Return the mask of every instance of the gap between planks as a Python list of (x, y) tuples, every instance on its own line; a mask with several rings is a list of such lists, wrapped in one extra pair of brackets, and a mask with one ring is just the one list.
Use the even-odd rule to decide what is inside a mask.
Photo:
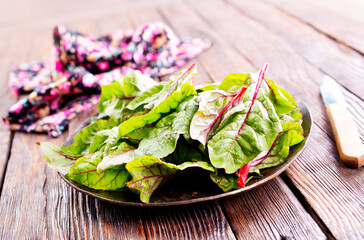
[(4, 164), (3, 173), (1, 177), (0, 184), (0, 199), (1, 197), (1, 196), (5, 179), (5, 175), (6, 175), (7, 168), (11, 154), (11, 150), (14, 137), (14, 131), (11, 131), (9, 137), (9, 142), (7, 151)]
[(286, 171), (280, 175), (280, 176), (283, 181), (292, 192), (298, 200), (303, 207), (314, 220), (318, 225), (322, 231), (326, 236), (329, 240), (334, 239), (336, 239), (330, 230), (316, 212), (310, 205), (307, 200), (298, 188), (292, 181), (288, 176)]

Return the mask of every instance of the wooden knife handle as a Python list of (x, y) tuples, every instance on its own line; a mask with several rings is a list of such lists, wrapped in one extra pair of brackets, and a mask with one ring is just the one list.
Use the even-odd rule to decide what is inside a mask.
[(350, 167), (360, 167), (364, 165), (364, 146), (361, 141), (358, 131), (350, 113), (345, 107), (337, 103), (333, 103), (328, 105), (326, 110), (328, 115), (336, 142), (340, 157), (344, 164)]

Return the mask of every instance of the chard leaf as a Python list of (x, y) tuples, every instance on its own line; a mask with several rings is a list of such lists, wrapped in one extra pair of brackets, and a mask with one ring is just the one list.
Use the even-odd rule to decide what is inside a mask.
[(177, 107), (176, 111), (162, 118), (156, 125), (151, 128), (147, 128), (148, 132), (140, 143), (138, 149), (110, 157), (106, 157), (98, 166), (98, 170), (101, 171), (130, 161), (138, 157), (146, 155), (161, 158), (165, 157), (172, 153), (175, 149), (180, 135), (188, 133), (190, 126), (190, 122), (198, 107), (198, 103), (196, 101), (196, 97), (190, 97), (190, 99), (183, 102)]
[(214, 131), (219, 125), (224, 115), (229, 109), (233, 107), (240, 102), (242, 96), (246, 88), (242, 87), (236, 92), (227, 91), (221, 90), (215, 90), (211, 91), (203, 92), (199, 94), (200, 98), (199, 108), (193, 118), (191, 122), (190, 134), (191, 138), (200, 141), (204, 146), (212, 135)]
[(173, 176), (179, 171), (191, 167), (201, 167), (208, 170), (213, 171), (213, 168), (206, 162), (186, 162), (181, 165), (176, 165), (169, 163), (164, 162), (156, 157), (150, 156), (144, 156), (127, 163), (126, 168), (132, 176), (132, 180), (126, 184), (127, 186), (140, 192), (140, 199), (142, 202), (149, 203), (150, 198), (155, 189), (161, 184)]
[(165, 82), (161, 82), (156, 85), (152, 87), (147, 90), (140, 93), (133, 99), (132, 99), (126, 107), (128, 109), (132, 111), (133, 111), (140, 107), (149, 103), (156, 98), (156, 94), (160, 92), (164, 86), (165, 84)]
[(119, 130), (118, 139), (129, 134), (136, 130), (157, 122), (161, 118), (163, 113), (164, 114), (168, 113), (172, 110), (177, 108), (180, 103), (186, 100), (189, 96), (196, 95), (197, 93), (193, 85), (187, 82), (181, 86), (180, 91), (175, 91), (169, 95), (166, 99), (162, 101), (154, 108), (148, 113), (144, 115), (140, 116), (132, 117), (127, 120), (123, 122), (119, 125)]
[(285, 161), (288, 156), (290, 147), (296, 145), (304, 140), (303, 134), (303, 130), (300, 124), (293, 120), (289, 122), (284, 124), (283, 125), (283, 131), (278, 135), (270, 148), (267, 153), (263, 156), (257, 159), (255, 159), (251, 165), (249, 172), (259, 172), (260, 169), (276, 166), (280, 164)]
[(244, 109), (230, 116), (208, 143), (208, 149), (211, 162), (214, 167), (225, 169), (226, 173), (230, 174), (235, 172), (262, 152), (267, 151), (276, 137), (282, 130), (280, 120), (275, 111), (274, 103), (268, 98), (270, 89), (266, 83), (262, 81), (267, 65), (260, 72), (258, 77), (252, 74), (250, 79), (246, 80), (248, 85), (242, 101), (237, 107)]
[(291, 116), (292, 118), (300, 124), (302, 123), (302, 115), (300, 112), (296, 102), (292, 96), (285, 90), (277, 85), (274, 81), (267, 79), (267, 81), (268, 85), (271, 90), (270, 99), (275, 102), (275, 107), (276, 111), (279, 116), (283, 115), (283, 114)]
[[(99, 150), (103, 147), (109, 142), (115, 142), (118, 132), (118, 127), (116, 126), (111, 129), (101, 130), (96, 133), (90, 143), (89, 149), (89, 153), (92, 153)], [(112, 146), (107, 145), (104, 151), (106, 151)]]
[(227, 76), (225, 78), (221, 83), (219, 86), (219, 89), (229, 91), (236, 91), (241, 88), (241, 87), (246, 85), (246, 81), (251, 77), (251, 74), (249, 73), (241, 73), (237, 74), (230, 74)]
[(149, 99), (150, 102), (144, 107), (147, 109), (152, 109), (159, 105), (170, 96), (173, 92), (180, 91), (181, 87), (187, 83), (190, 83), (192, 86), (192, 82), (193, 78), (197, 75), (197, 69), (194, 63), (191, 67), (184, 71), (182, 71), (177, 75), (171, 76), (170, 81), (166, 83), (161, 91), (153, 96), (153, 99)]
[(178, 138), (182, 134), (187, 134), (189, 131), (191, 120), (198, 108), (198, 104), (195, 97), (193, 97), (183, 102), (177, 107), (176, 112), (170, 114), (160, 120), (154, 127), (150, 129), (148, 136), (143, 139), (139, 144), (138, 151), (143, 155), (147, 155), (154, 156), (160, 158), (166, 157), (174, 151), (176, 147)]
[(204, 83), (196, 85), (195, 84), (195, 89), (199, 92), (209, 91), (214, 90), (218, 90), (219, 88), (219, 84), (215, 83)]
[[(110, 119), (106, 120), (99, 120), (89, 125), (76, 134), (74, 138), (74, 143), (68, 146), (62, 146), (62, 152), (68, 155), (73, 156), (81, 157), (83, 155), (94, 152), (98, 148), (96, 143), (102, 142), (106, 135), (105, 131), (111, 130), (113, 127), (118, 126), (121, 120), (119, 119)], [(91, 143), (92, 145), (91, 152), (90, 147)], [(99, 133), (103, 130), (104, 132)]]
[(158, 85), (159, 84), (149, 77), (143, 75), (140, 71), (136, 70), (128, 74), (121, 79), (114, 82), (108, 85), (104, 85), (101, 90), (101, 94), (100, 99), (98, 106), (100, 114), (99, 113), (99, 118), (107, 117), (112, 118), (124, 118), (128, 115), (132, 113), (129, 109), (125, 109), (129, 102), (133, 100), (140, 92), (144, 92)]
[(196, 146), (192, 143), (188, 142), (189, 141), (184, 138), (180, 138), (178, 141), (175, 151), (166, 158), (164, 160), (169, 163), (177, 164), (181, 164), (185, 162), (196, 162), (200, 161), (209, 162), (209, 160), (207, 156)]
[(103, 156), (103, 153), (98, 151), (94, 153), (86, 155), (78, 159), (73, 166), (68, 174), (64, 175), (69, 179), (73, 180), (81, 184), (93, 189), (106, 190), (120, 190), (125, 186), (126, 182), (130, 180), (130, 174), (125, 170), (125, 165), (121, 166), (117, 169), (110, 169), (99, 174), (96, 170), (98, 164), (101, 160)]
[(235, 174), (226, 174), (219, 172), (217, 173), (212, 173), (211, 172), (210, 177), (214, 183), (215, 182), (224, 192), (230, 191), (234, 189), (238, 189), (239, 188), (237, 184), (238, 178), (239, 177)]
[(41, 147), (42, 152), (48, 166), (51, 168), (56, 170), (64, 175), (70, 172), (71, 165), (72, 167), (77, 159), (78, 158), (71, 157), (62, 152), (61, 148), (60, 148), (54, 144), (47, 142), (40, 142), (38, 143)]
[(161, 184), (169, 178), (176, 174), (179, 169), (176, 165), (166, 163), (155, 157), (151, 156), (143, 156), (132, 161), (127, 164), (126, 168), (132, 176), (132, 180), (126, 184), (128, 187), (139, 191), (140, 195), (140, 199), (142, 202), (149, 203), (150, 198), (155, 189)]

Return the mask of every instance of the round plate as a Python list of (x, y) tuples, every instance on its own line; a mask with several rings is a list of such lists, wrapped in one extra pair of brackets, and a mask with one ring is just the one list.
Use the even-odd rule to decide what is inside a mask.
[[(140, 202), (139, 195), (133, 193), (129, 191), (108, 191), (94, 190), (66, 178), (61, 174), (62, 179), (77, 190), (101, 200), (121, 205), (132, 206), (150, 207), (159, 206), (159, 207), (191, 204), (220, 199), (237, 195), (255, 188), (273, 179), (288, 168), (304, 149), (309, 139), (312, 125), (312, 120), (310, 112), (305, 104), (299, 102), (298, 105), (303, 117), (302, 128), (303, 126), (305, 140), (299, 144), (295, 145), (290, 149), (290, 153), (285, 162), (277, 166), (261, 170), (262, 178), (250, 180), (245, 188), (235, 190), (228, 192), (224, 192), (214, 183), (209, 178), (208, 173), (196, 168), (183, 171), (183, 173), (158, 188), (153, 194), (148, 204)], [(87, 120), (67, 139), (66, 144), (72, 143), (74, 135), (88, 124), (91, 120)]]

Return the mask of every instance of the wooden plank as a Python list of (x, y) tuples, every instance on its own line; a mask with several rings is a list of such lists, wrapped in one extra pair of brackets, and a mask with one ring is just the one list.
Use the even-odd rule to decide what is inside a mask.
[[(300, 238), (326, 238), (315, 222), (305, 211), (292, 193), (284, 184), (281, 180), (276, 180), (269, 183), (270, 189), (264, 188), (259, 188), (252, 191), (239, 197), (229, 199), (221, 202), (235, 234), (239, 239), (248, 236), (249, 239), (258, 239), (283, 236), (296, 236), (301, 235)], [(172, 26), (179, 34), (192, 35), (199, 33), (210, 33), (217, 27), (205, 22), (200, 18), (192, 13), (191, 9), (181, 6), (169, 7), (162, 7), (162, 13), (171, 22)], [(247, 60), (236, 51), (231, 52), (233, 58), (217, 58), (224, 55), (229, 46), (223, 41), (221, 35), (218, 39), (214, 39), (214, 47), (215, 51), (210, 50), (201, 57), (201, 61), (204, 55), (208, 59), (215, 59), (215, 61), (211, 60), (205, 63), (208, 68), (209, 75), (216, 81), (221, 81), (221, 74), (220, 69), (226, 67), (228, 70), (235, 61), (246, 64), (234, 70), (240, 72), (245, 69), (254, 69)], [(274, 199), (279, 207), (275, 208), (271, 206), (272, 199), (266, 194), (272, 190), (280, 193)], [(267, 209), (267, 211), (259, 211), (260, 216), (256, 218), (248, 216), (254, 216), (257, 209)], [(291, 215), (279, 210), (280, 209), (287, 209), (287, 211), (293, 211), (296, 213)], [(250, 202), (250, 206), (245, 208), (239, 207), (246, 202)], [(260, 201), (251, 201), (252, 196), (259, 196)], [(206, 8), (206, 3), (197, 6), (199, 8)], [(288, 226), (284, 226), (286, 222), (293, 223)], [(304, 221), (296, 221), (301, 218)], [(302, 234), (306, 231), (308, 235)], [(226, 13), (225, 9), (221, 10)], [(256, 231), (261, 228), (262, 230)], [(206, 12), (210, 11), (206, 9)]]
[[(2, 219), (0, 226), (1, 239), (20, 239), (25, 236), (31, 239), (45, 239), (47, 236), (44, 225), (45, 224), (44, 211), (45, 199), (43, 195), (43, 185), (46, 180), (44, 172), (45, 170), (39, 151), (36, 149), (34, 140), (43, 140), (44, 136), (27, 135), (20, 133), (15, 133), (11, 157), (9, 161), (5, 178), (3, 190), (0, 201), (0, 215)], [(30, 222), (30, 216), (33, 220)]]
[[(364, 180), (363, 169), (354, 169), (346, 168), (339, 159), (334, 142), (326, 133), (331, 131), (326, 125), (327, 119), (318, 87), (323, 74), (319, 69), (308, 63), (292, 49), (288, 47), (286, 42), (280, 38), (280, 35), (273, 35), (262, 25), (242, 15), (230, 5), (216, 1), (212, 4), (200, 1), (190, 5), (200, 10), (202, 17), (211, 24), (213, 23), (218, 32), (233, 44), (257, 66), (266, 61), (270, 62), (269, 76), (310, 106), (317, 128), (313, 131), (313, 135), (306, 151), (292, 167), (287, 170), (289, 177), (301, 192), (314, 210), (327, 226), (334, 236), (340, 239), (361, 238), (362, 234), (361, 227), (363, 220), (363, 188), (358, 184)], [(363, 109), (356, 104), (363, 102), (352, 94), (348, 104)], [(218, 12), (229, 12), (228, 17), (223, 16), (219, 19)], [(280, 16), (276, 16), (269, 14), (277, 23), (281, 22)], [(361, 115), (354, 116), (362, 122), (363, 120)], [(243, 8), (249, 10), (250, 5), (246, 3)], [(289, 30), (295, 27), (290, 25)], [(351, 101), (354, 97), (355, 101)]]
[[(237, 6), (240, 12), (265, 25), (267, 31), (271, 32), (285, 40), (286, 44), (290, 46), (301, 56), (308, 62), (318, 67), (324, 72), (339, 82), (357, 96), (363, 100), (364, 84), (362, 84), (362, 77), (364, 74), (364, 59), (361, 54), (344, 45), (340, 44), (317, 31), (308, 25), (298, 20), (294, 17), (287, 15), (276, 9), (260, 1), (232, 1), (228, 1)], [(314, 79), (314, 81), (321, 81), (321, 79)], [(270, 16), (269, 18), (264, 16)]]
[(318, 30), (323, 33), (328, 35), (333, 38), (353, 48), (362, 53), (364, 53), (364, 32), (357, 29), (364, 29), (364, 23), (354, 20), (348, 16), (344, 16), (338, 13), (328, 9), (324, 7), (317, 6), (317, 5), (308, 1), (302, 1), (294, 2), (287, 0), (264, 0), (279, 9), (291, 15), (295, 16), (304, 22), (311, 25)]
[(364, 18), (362, 13), (364, 12), (364, 6), (361, 0), (348, 0), (344, 1), (338, 0), (322, 0), (318, 1), (314, 0), (305, 0), (323, 8), (328, 9), (339, 14), (360, 22), (364, 23)]
[[(0, 30), (0, 50), (5, 57), (0, 58), (0, 85), (1, 87), (0, 94), (2, 97), (2, 103), (0, 106), (0, 110), (2, 117), (7, 114), (7, 112), (10, 106), (15, 103), (17, 97), (10, 89), (8, 85), (9, 73), (12, 66), (18, 61), (23, 58), (21, 49), (19, 47), (22, 43), (21, 39), (17, 39), (11, 34), (7, 34), (3, 31)], [(0, 161), (0, 192), (1, 190), (3, 177), (7, 163), (8, 159), (8, 153), (10, 149), (12, 140), (11, 132), (5, 124), (1, 123), (0, 126), (0, 140), (1, 138), (0, 152), (1, 156)], [(12, 44), (9, 48), (9, 42), (12, 42)]]
[[(278, 178), (260, 187), (258, 191), (250, 191), (239, 197), (233, 198), (222, 202), (223, 206), (236, 235), (240, 239), (324, 239), (325, 237), (321, 231), (317, 231), (317, 226), (302, 206), (298, 203), (296, 198), (280, 178)], [(261, 218), (267, 218), (270, 224), (255, 224), (261, 222)], [(306, 228), (299, 227), (305, 222)], [(279, 217), (279, 221), (275, 220)]]
[[(9, 0), (0, 1), (0, 27), (4, 29), (21, 30), (26, 28), (31, 29), (49, 28), (60, 23), (66, 24), (79, 21), (88, 20), (105, 17), (111, 14), (117, 14), (121, 15), (126, 13), (129, 11), (134, 11), (143, 7), (151, 7), (159, 5), (174, 4), (178, 1), (164, 0), (156, 0), (152, 1), (144, 0), (133, 1), (132, 3), (126, 0), (107, 0), (100, 2), (96, 1), (92, 1), (92, 3), (86, 3), (81, 0), (69, 0), (53, 3), (45, 0), (41, 0), (34, 4), (24, 0), (19, 0), (15, 1)], [(20, 5), (22, 9), (18, 9)]]
[(200, 205), (154, 209), (145, 209), (142, 213), (142, 217), (145, 228), (147, 239), (224, 239), (236, 239), (219, 205), (215, 203), (205, 203)]

